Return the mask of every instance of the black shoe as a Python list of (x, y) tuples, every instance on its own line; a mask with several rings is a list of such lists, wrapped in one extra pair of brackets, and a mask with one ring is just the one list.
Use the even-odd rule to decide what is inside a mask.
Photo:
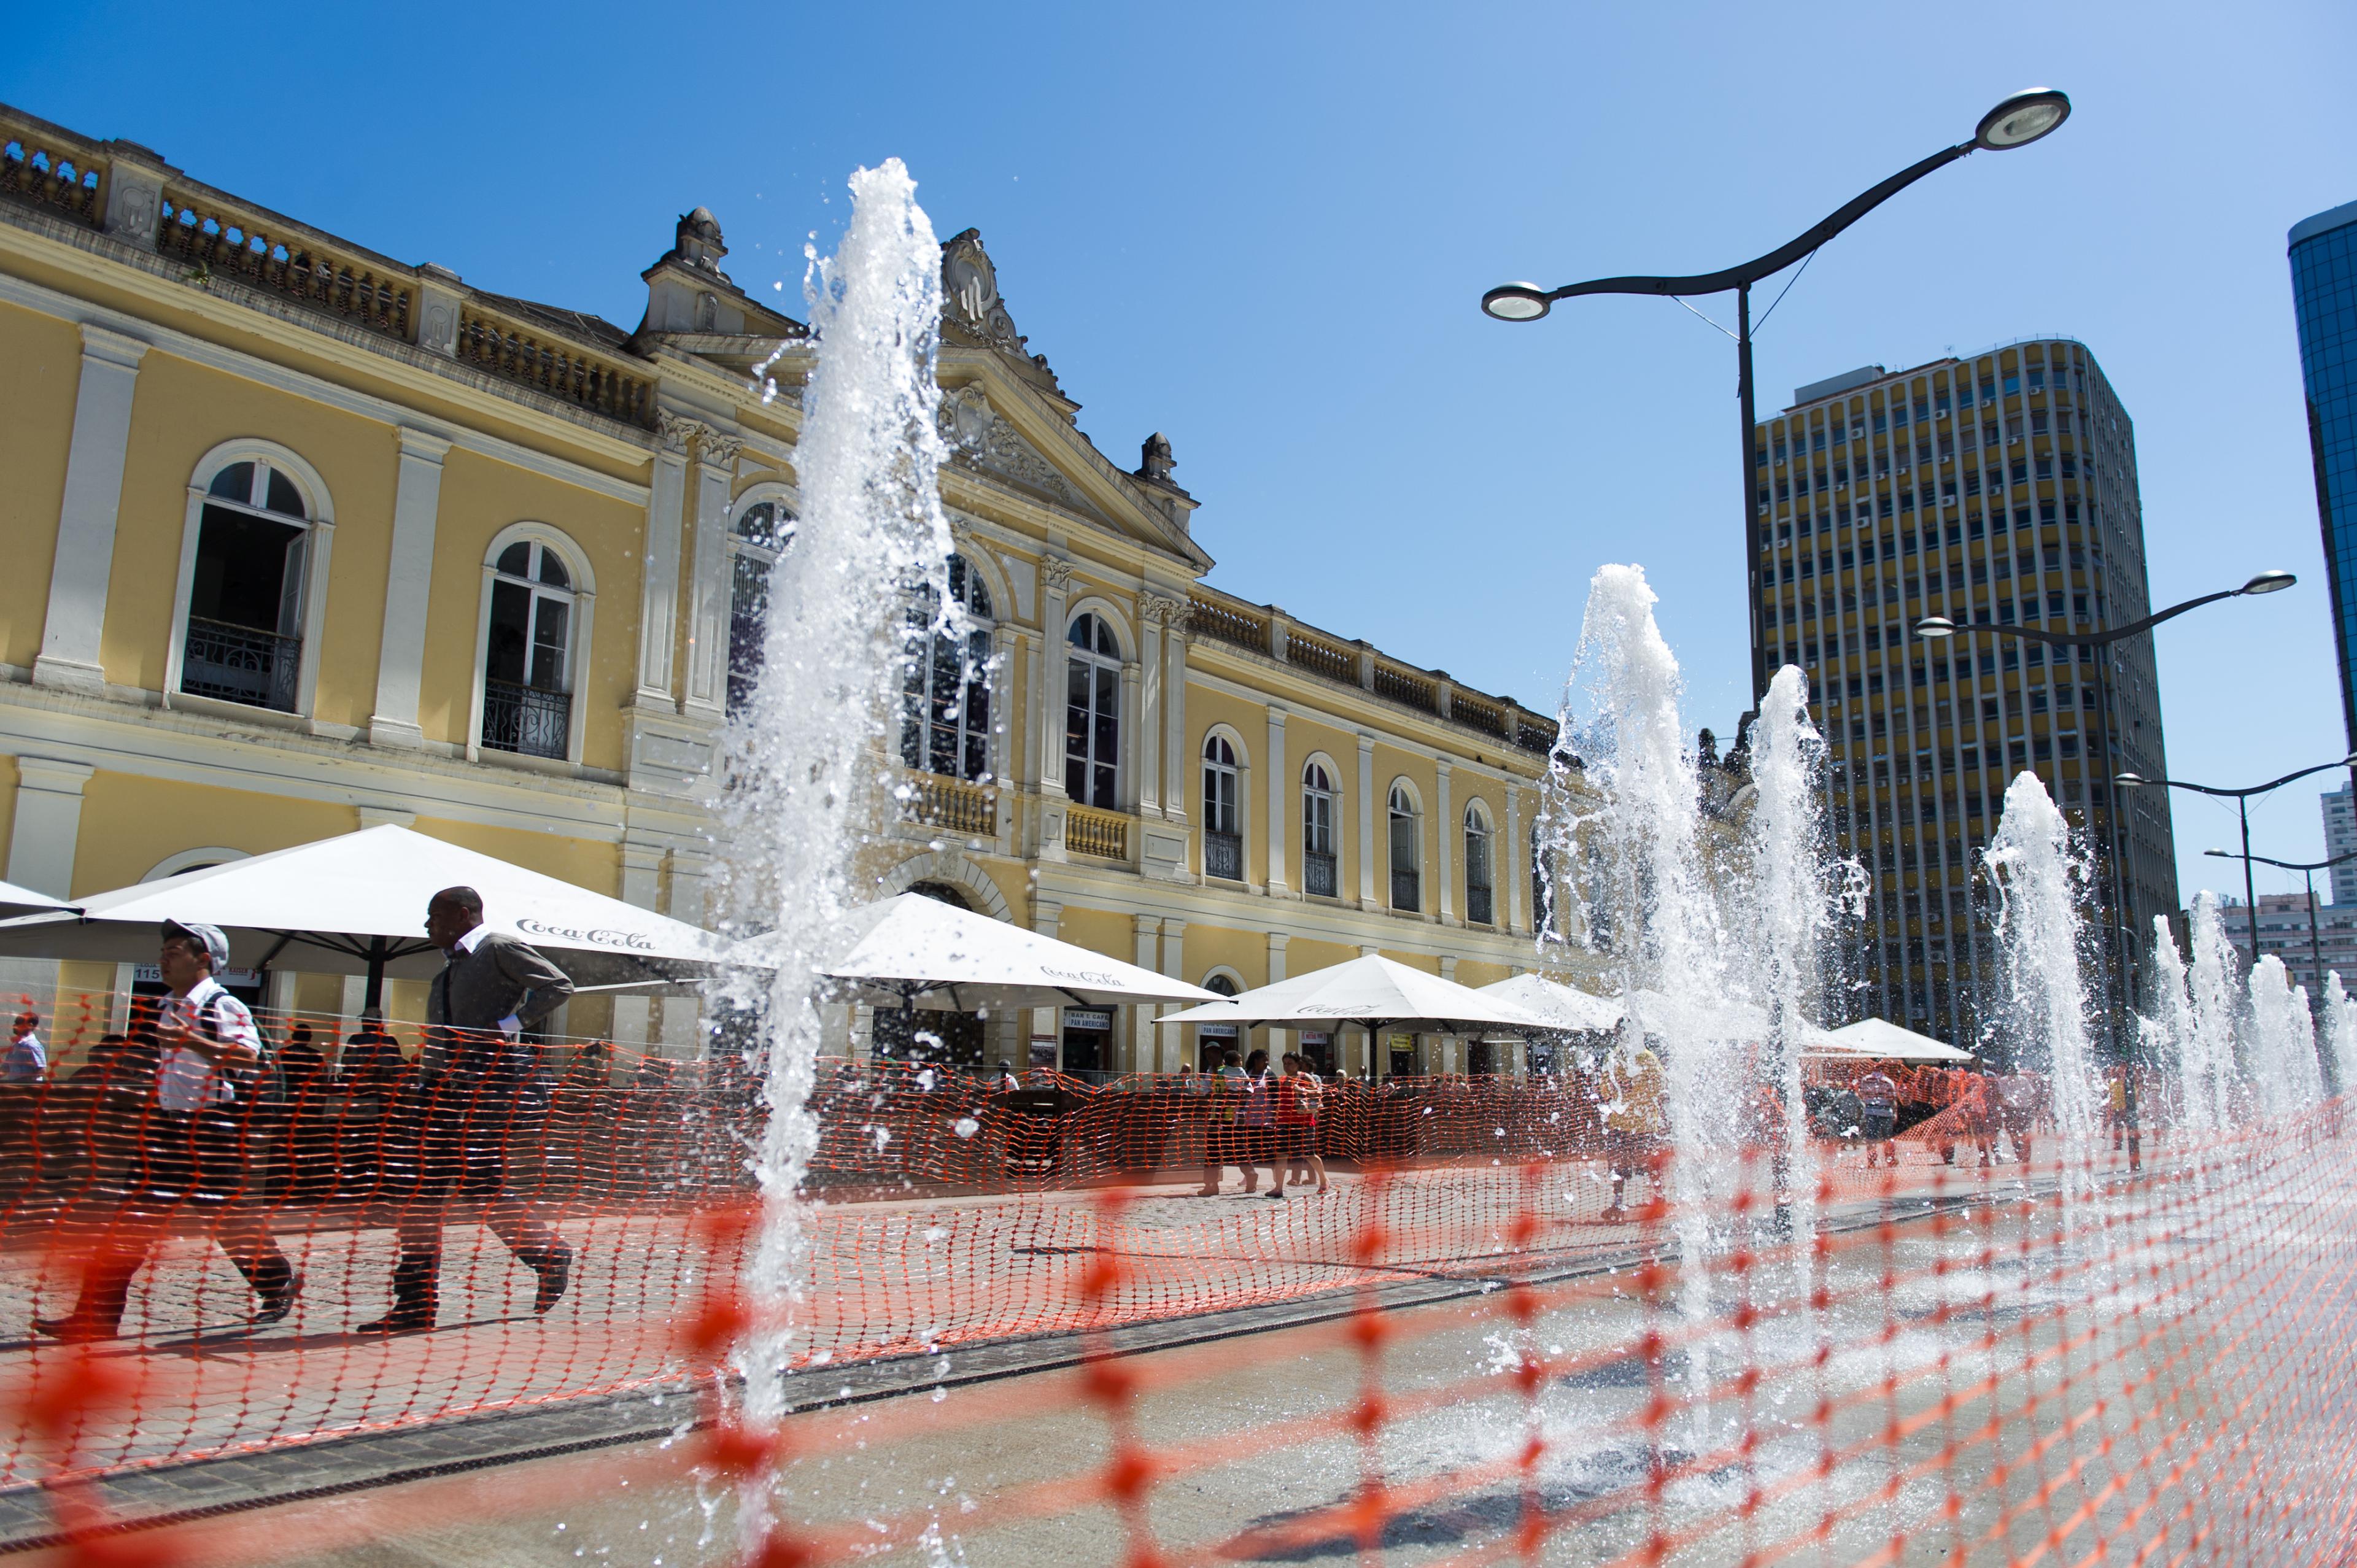
[(86, 1343), (113, 1338), (119, 1335), (119, 1326), (83, 1314), (78, 1310), (59, 1318), (33, 1318), (31, 1326), (38, 1334), (68, 1343)]
[(254, 1326), (274, 1324), (283, 1320), (290, 1314), (304, 1283), (305, 1277), (301, 1272), (290, 1268), (274, 1288), (257, 1290), (260, 1305), (248, 1320)]
[(436, 1308), (433, 1303), (398, 1303), (383, 1317), (357, 1326), (353, 1332), (363, 1335), (405, 1335), (430, 1331), (436, 1326)]
[(559, 1302), (567, 1288), (574, 1254), (569, 1245), (560, 1240), (554, 1243), (532, 1262), (539, 1277), (533, 1309), (536, 1315), (545, 1315)]

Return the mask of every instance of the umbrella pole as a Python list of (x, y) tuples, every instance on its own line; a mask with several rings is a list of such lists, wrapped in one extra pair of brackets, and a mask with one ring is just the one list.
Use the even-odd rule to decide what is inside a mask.
[(363, 1012), (382, 1013), (384, 973), (387, 953), (387, 942), (382, 937), (373, 937), (371, 940), (366, 956), (368, 966), (365, 981), (363, 1002)]

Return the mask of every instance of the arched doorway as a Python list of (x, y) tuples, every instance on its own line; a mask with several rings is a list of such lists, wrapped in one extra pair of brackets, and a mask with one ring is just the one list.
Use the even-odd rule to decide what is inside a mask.
[[(895, 1008), (878, 1007), (873, 1015), (872, 1038), (874, 1054), (879, 1059), (944, 1064), (978, 1069), (985, 1065), (985, 1019), (980, 1013), (955, 1013), (920, 1009), (908, 1015)], [(972, 904), (961, 889), (941, 881), (920, 881), (906, 890), (969, 911)]]

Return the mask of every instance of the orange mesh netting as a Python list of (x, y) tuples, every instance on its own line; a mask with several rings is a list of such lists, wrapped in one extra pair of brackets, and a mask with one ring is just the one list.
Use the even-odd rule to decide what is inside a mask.
[[(2040, 1107), (1973, 1122), (1919, 1074), (1901, 1086), (1918, 1127), (1889, 1151), (1826, 1139), (1787, 1194), (1766, 1156), (1736, 1158), (1732, 1188), (1681, 1216), (1667, 1148), (1607, 1137), (1584, 1076), (1329, 1086), (1313, 1124), (1279, 1100), (1268, 1122), (1185, 1079), (1088, 1085), (1033, 1073), (1017, 1089), (939, 1069), (831, 1064), (822, 1073), (806, 1300), (793, 1311), (797, 1403), (834, 1399), (834, 1369), (894, 1357), (937, 1366), (979, 1348), (1066, 1334), (1080, 1369), (862, 1413), (814, 1409), (756, 1434), (708, 1402), (751, 1306), (736, 1294), (750, 1232), (750, 1086), (728, 1075), (447, 1096), (396, 1046), (266, 1088), (205, 1126), (161, 1112), (135, 1040), (71, 1078), (0, 1090), (1, 1387), (14, 1419), (0, 1489), (145, 1470), (634, 1391), (677, 1390), (713, 1420), (673, 1457), (726, 1477), (777, 1468), (784, 1501), (768, 1561), (844, 1562), (941, 1536), (941, 1506), (880, 1510), (806, 1485), (810, 1466), (920, 1452), (963, 1423), (1041, 1423), (1034, 1472), (972, 1491), (950, 1522), (969, 1541), (1064, 1521), (1134, 1563), (1414, 1554), (1415, 1561), (2329, 1562), (2357, 1544), (2351, 1151), (2336, 1103), (2292, 1122), (2200, 1138), (2144, 1120), (2140, 1146), (2058, 1139)], [(1176, 1505), (1234, 1469), (1277, 1459), (1348, 1480), (1339, 1496), (1212, 1528)], [(384, 1337), (349, 1332), (394, 1302), (397, 1223), (423, 1206), (442, 1222), (437, 1333)], [(127, 1255), (137, 1260), (115, 1339), (89, 1349), (27, 1337)], [(1237, 1160), (1265, 1187), (1274, 1158), (1326, 1159), (1332, 1190), (1278, 1203), (1241, 1199)], [(305, 1277), (288, 1315), (252, 1329), (260, 1236)], [(89, 1497), (63, 1489), (57, 1523), (87, 1542), (171, 1541), (177, 1531), (112, 1536)], [(544, 1221), (571, 1251), (568, 1288), (544, 1316), (532, 1243)], [(1216, 1346), (1134, 1359), (1124, 1332), (1184, 1318)], [(1227, 1197), (1188, 1195), (1215, 1157)], [(1240, 1373), (1263, 1397), (1233, 1409)]]

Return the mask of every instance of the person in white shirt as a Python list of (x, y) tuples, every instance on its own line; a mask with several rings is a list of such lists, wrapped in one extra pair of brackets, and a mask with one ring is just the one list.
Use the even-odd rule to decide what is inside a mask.
[(158, 971), (167, 992), (157, 1019), (158, 1057), (152, 1101), (142, 1119), (138, 1174), (91, 1252), (75, 1307), (63, 1318), (34, 1318), (36, 1331), (69, 1341), (105, 1338), (118, 1335), (132, 1281), (173, 1220), (197, 1215), (245, 1277), (260, 1302), (249, 1321), (259, 1326), (282, 1320), (292, 1309), (303, 1281), (273, 1238), (241, 1152), (265, 1053), (250, 1011), (214, 978), (228, 964), (228, 942), (218, 927), (169, 920), (162, 928)]
[(4, 1055), (0, 1055), (0, 1081), (28, 1084), (41, 1082), (47, 1076), (46, 1050), (37, 1032), (40, 1018), (27, 998), (27, 1006), (15, 1018), (11, 1041)]

